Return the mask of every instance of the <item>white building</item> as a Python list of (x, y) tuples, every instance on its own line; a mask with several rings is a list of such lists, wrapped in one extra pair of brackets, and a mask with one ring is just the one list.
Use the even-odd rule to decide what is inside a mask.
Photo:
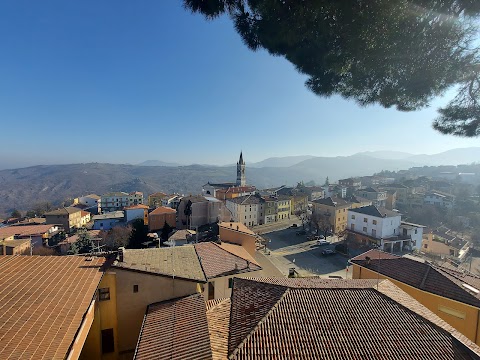
[(254, 226), (263, 224), (264, 214), (264, 209), (265, 201), (261, 197), (253, 195), (248, 195), (226, 200), (225, 203), (228, 210), (230, 210), (233, 219), (238, 222), (242, 223), (246, 226)]
[(148, 219), (148, 206), (144, 205), (133, 205), (124, 208), (125, 220), (125, 222), (129, 222), (137, 219), (141, 219), (145, 222), (146, 219)]
[(115, 226), (124, 224), (124, 211), (115, 211), (113, 212), (96, 215), (92, 217), (93, 223), (94, 223), (92, 229), (95, 230), (109, 230)]
[(83, 196), (74, 199), (73, 205), (75, 206), (75, 205), (79, 204), (84, 206), (82, 209), (91, 213), (96, 214), (99, 212), (100, 205), (100, 201), (101, 197), (95, 194), (91, 194)]
[(110, 192), (112, 193), (107, 193), (101, 196), (100, 205), (102, 212), (109, 212), (114, 211), (121, 210), (125, 207), (136, 205), (143, 204), (143, 192), (133, 192), (129, 193), (123, 192)]
[(450, 209), (453, 207), (455, 200), (455, 196), (451, 194), (446, 193), (439, 191), (434, 190), (426, 193), (424, 199), (424, 204), (437, 206), (442, 207), (444, 207)]
[(349, 238), (354, 240), (363, 244), (380, 246), (381, 249), (388, 252), (397, 252), (409, 250), (420, 247), (422, 239), (423, 231), (424, 226), (416, 224), (402, 222), (400, 213), (371, 205), (363, 207), (351, 209), (348, 210), (347, 230), (349, 234)]

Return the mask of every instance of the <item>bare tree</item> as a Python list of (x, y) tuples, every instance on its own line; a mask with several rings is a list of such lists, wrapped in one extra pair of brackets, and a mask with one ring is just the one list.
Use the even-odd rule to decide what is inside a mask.
[(127, 247), (129, 243), (130, 238), (132, 234), (132, 227), (130, 226), (125, 227), (121, 226), (114, 226), (111, 230), (107, 231), (102, 231), (99, 235), (102, 239), (101, 244), (105, 246), (105, 250), (109, 251), (116, 250), (120, 247)]

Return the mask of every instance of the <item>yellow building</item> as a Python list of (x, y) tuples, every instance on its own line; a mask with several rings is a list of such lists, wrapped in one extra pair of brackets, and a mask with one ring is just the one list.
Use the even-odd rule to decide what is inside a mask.
[(59, 225), (63, 227), (66, 232), (69, 232), (73, 229), (82, 227), (82, 213), (81, 209), (74, 207), (65, 207), (46, 213), (45, 212), (46, 224)]
[(156, 192), (158, 193), (154, 193), (148, 196), (148, 203), (149, 207), (154, 208), (160, 206), (162, 206), (162, 199), (167, 196), (167, 194), (160, 192)]
[(291, 197), (284, 195), (280, 195), (276, 198), (277, 208), (277, 219), (280, 220), (290, 219), (291, 209)]
[(335, 197), (326, 197), (328, 198), (315, 200), (313, 202), (314, 207), (313, 212), (313, 216), (316, 221), (324, 221), (330, 225), (332, 231), (337, 234), (345, 230), (347, 226), (348, 216), (348, 209), (352, 208), (352, 203), (345, 200), (341, 198)]
[(353, 268), (352, 279), (388, 279), (431, 311), (475, 343), (480, 345), (480, 278), (473, 275), (405, 257), (400, 257), (377, 250), (371, 250), (352, 259)]
[(307, 211), (308, 205), (308, 197), (309, 196), (300, 194), (291, 197), (291, 214), (295, 214), (298, 210), (298, 212)]

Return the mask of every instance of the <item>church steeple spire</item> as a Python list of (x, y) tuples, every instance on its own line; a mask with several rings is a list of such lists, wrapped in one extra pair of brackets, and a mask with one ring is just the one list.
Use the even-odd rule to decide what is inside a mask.
[(237, 176), (236, 185), (239, 186), (244, 186), (246, 185), (245, 168), (245, 163), (243, 159), (243, 152), (241, 151), (238, 163), (237, 164)]

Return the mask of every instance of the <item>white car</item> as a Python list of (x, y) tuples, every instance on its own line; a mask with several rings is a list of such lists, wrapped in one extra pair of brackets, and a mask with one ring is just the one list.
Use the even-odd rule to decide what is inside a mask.
[(330, 245), (330, 242), (322, 239), (318, 239), (320, 240), (317, 240), (317, 245), (323, 246), (324, 245)]

